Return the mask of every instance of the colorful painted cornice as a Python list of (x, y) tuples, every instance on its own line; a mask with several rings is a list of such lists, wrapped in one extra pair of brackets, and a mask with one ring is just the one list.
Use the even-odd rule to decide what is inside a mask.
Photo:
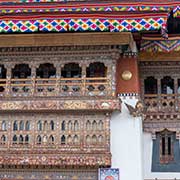
[[(65, 2), (64, 0), (21, 0), (19, 1), (13, 1), (17, 3), (9, 4), (0, 4), (0, 13), (20, 13), (25, 12), (23, 13), (36, 12), (98, 12), (103, 11), (107, 12), (116, 11), (138, 11), (142, 12), (147, 11), (154, 11), (152, 12), (161, 11), (171, 11), (173, 8), (174, 17), (179, 16), (180, 12), (179, 2), (168, 2), (164, 3), (160, 2), (159, 3), (145, 2), (131, 2), (127, 3), (127, 2), (124, 3), (116, 1), (112, 3), (112, 1), (108, 2), (101, 1), (97, 3), (87, 2), (79, 1), (81, 2), (76, 2), (62, 3)], [(20, 2), (25, 2), (27, 3), (20, 4)], [(51, 3), (42, 3), (43, 2), (53, 2)], [(38, 2), (42, 2), (40, 3), (36, 3)], [(57, 3), (57, 2), (61, 2), (61, 3)]]
[(160, 39), (150, 38), (144, 38), (141, 43), (141, 51), (150, 52), (175, 52), (180, 51), (180, 37), (175, 37), (177, 38), (170, 38), (167, 40), (163, 40), (159, 38)]
[(63, 13), (43, 14), (22, 15), (16, 16), (18, 15), (13, 15), (0, 16), (0, 33), (17, 32), (43, 32), (52, 31), (56, 32), (79, 31), (102, 31), (119, 32), (130, 31), (132, 32), (146, 30), (155, 30), (167, 27), (166, 26), (167, 18), (167, 13), (159, 13), (153, 14), (155, 13), (133, 14), (122, 13), (107, 13), (106, 14), (102, 13), (73, 13), (75, 14)]

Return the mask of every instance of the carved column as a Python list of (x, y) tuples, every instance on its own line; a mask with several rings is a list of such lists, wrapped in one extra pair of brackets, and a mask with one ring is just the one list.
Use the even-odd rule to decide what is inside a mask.
[(37, 65), (33, 63), (29, 65), (31, 69), (31, 84), (32, 82), (31, 87), (31, 95), (34, 96), (35, 92), (35, 87), (36, 75), (36, 71)]
[(84, 95), (86, 94), (86, 72), (87, 64), (84, 63), (80, 64), (80, 65), (82, 69), (82, 73), (81, 78), (82, 76), (81, 87), (81, 94)]
[(7, 64), (4, 65), (4, 66), (6, 69), (7, 70), (6, 75), (6, 85), (5, 92), (5, 96), (11, 96), (11, 71), (13, 67), (13, 64), (9, 63)]
[(172, 78), (174, 79), (174, 91), (175, 97), (175, 101), (174, 108), (175, 106), (175, 111), (178, 111), (178, 96), (177, 98), (178, 90), (178, 78), (176, 77)]
[(161, 108), (161, 77), (158, 77), (157, 80), (157, 86), (158, 90), (157, 88), (158, 94), (158, 108), (160, 112)]
[(61, 65), (59, 63), (55, 63), (54, 65), (56, 69), (56, 88), (55, 86), (56, 92), (56, 96), (58, 96), (60, 91), (60, 85), (61, 71)]

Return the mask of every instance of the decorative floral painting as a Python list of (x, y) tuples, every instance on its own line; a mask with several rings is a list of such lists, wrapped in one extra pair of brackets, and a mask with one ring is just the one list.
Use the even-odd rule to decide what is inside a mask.
[(119, 180), (119, 169), (115, 168), (117, 169), (113, 168), (101, 168), (103, 169), (99, 169), (99, 180)]

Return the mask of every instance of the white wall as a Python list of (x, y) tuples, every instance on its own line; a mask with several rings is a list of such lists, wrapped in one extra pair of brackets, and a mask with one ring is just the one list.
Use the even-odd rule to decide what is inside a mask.
[(130, 115), (128, 110), (125, 105), (124, 102), (126, 102), (134, 107), (137, 101), (135, 98), (131, 99), (128, 97), (124, 98), (126, 99), (122, 99), (122, 110), (120, 114), (120, 112), (116, 112), (112, 114), (111, 123), (111, 142), (112, 164), (112, 168), (119, 168), (120, 170), (120, 180), (143, 180), (143, 172), (142, 157), (143, 159), (142, 152), (142, 123), (141, 118), (135, 118)]
[(180, 173), (176, 173), (172, 172), (173, 173), (167, 172), (162, 173), (151, 172), (152, 158), (152, 144), (153, 146), (152, 138), (150, 133), (143, 133), (143, 143), (144, 149), (143, 147), (144, 151), (144, 179), (156, 179), (154, 178), (161, 179), (172, 179), (177, 178), (175, 179), (180, 179)]

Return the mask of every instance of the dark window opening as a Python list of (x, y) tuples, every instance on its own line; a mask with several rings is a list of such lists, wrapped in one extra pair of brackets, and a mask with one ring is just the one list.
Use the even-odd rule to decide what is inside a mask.
[(157, 88), (157, 79), (156, 79), (153, 77), (147, 77), (144, 81), (144, 89), (145, 87), (144, 91), (146, 91), (143, 93), (148, 94), (157, 94), (158, 93)]
[(80, 64), (72, 63), (67, 63), (69, 64), (65, 64), (63, 68), (61, 70), (61, 76), (64, 78), (77, 78), (81, 77), (82, 70), (80, 66), (78, 65)]
[(40, 64), (39, 68), (37, 68), (36, 73), (37, 79), (38, 77), (41, 78), (55, 78), (56, 76), (56, 69), (53, 64), (47, 63), (43, 64)]
[(17, 64), (19, 65), (15, 65), (14, 69), (12, 69), (12, 78), (29, 78), (31, 75), (31, 70), (28, 64)]
[(162, 137), (162, 155), (165, 155), (165, 137)]
[[(6, 79), (6, 75), (7, 71), (4, 67), (4, 65), (0, 65), (0, 79)], [(0, 92), (1, 92), (5, 91), (5, 87), (4, 87), (6, 83), (6, 81), (1, 81), (0, 84), (1, 84), (0, 88)]]
[(171, 77), (168, 76), (164, 77), (161, 81), (161, 93), (164, 94), (173, 94), (174, 92), (174, 81)]
[(61, 137), (61, 145), (64, 145), (66, 143), (66, 139), (64, 135)]
[(107, 75), (107, 67), (103, 64), (105, 63), (95, 62), (93, 64), (92, 62), (89, 66), (89, 67), (86, 68), (86, 76), (89, 77), (106, 77)]

